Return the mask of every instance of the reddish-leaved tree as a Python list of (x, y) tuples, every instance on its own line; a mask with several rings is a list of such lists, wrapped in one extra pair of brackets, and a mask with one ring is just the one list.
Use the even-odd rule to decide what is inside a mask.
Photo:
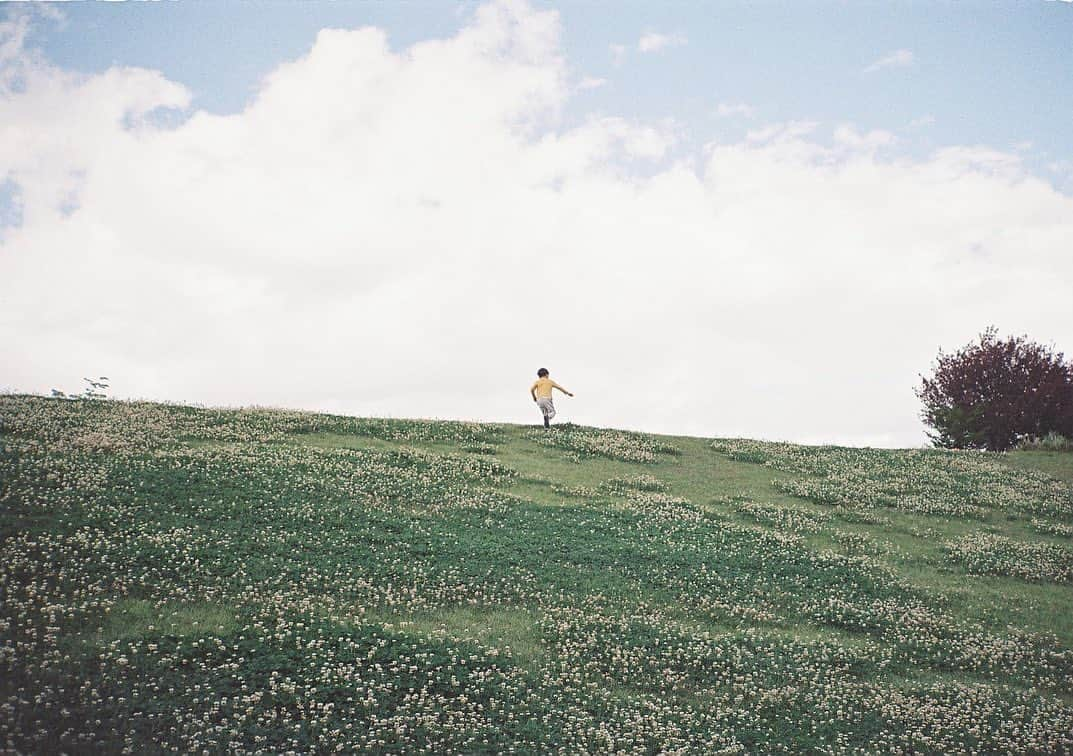
[(996, 329), (992, 327), (981, 334), (979, 342), (970, 344), (953, 354), (939, 353), (932, 378), (924, 377), (916, 393), (923, 403), (922, 420), (937, 432), (929, 434), (936, 447), (1005, 450), (1022, 438), (1043, 436), (1052, 432), (1073, 439), (1073, 363), (1064, 362), (1064, 355), (1021, 337), (999, 340)]

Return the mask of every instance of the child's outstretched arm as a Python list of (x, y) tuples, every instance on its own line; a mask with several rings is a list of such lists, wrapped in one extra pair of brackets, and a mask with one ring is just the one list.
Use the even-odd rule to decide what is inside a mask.
[(558, 389), (567, 395), (572, 397), (575, 395), (558, 384), (554, 382), (552, 382), (553, 387)]

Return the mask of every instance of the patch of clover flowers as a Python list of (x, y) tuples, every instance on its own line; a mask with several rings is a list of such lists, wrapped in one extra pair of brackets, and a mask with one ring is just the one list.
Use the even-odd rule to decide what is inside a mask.
[(1036, 518), (1032, 518), (1031, 523), (1034, 529), (1041, 533), (1067, 538), (1073, 539), (1073, 525), (1066, 525)]
[(775, 482), (775, 488), (796, 496), (849, 509), (887, 507), (911, 513), (984, 519), (990, 510), (1014, 511), (1061, 520), (1073, 520), (1073, 487), (1042, 473), (1014, 469), (983, 453), (936, 450), (890, 450), (807, 446), (736, 439), (713, 441), (713, 449), (733, 459), (761, 464), (800, 476)]
[(498, 452), (498, 448), (495, 444), (485, 443), (468, 443), (461, 446), (461, 451), (471, 453), (489, 455), (494, 455)]
[(758, 688), (777, 687), (791, 683), (814, 684), (825, 678), (849, 674), (870, 676), (883, 671), (890, 663), (890, 650), (869, 642), (856, 646), (824, 642), (803, 642), (751, 629), (733, 633), (715, 633), (685, 626), (664, 615), (659, 608), (640, 604), (625, 612), (601, 608), (596, 601), (584, 613), (568, 608), (546, 611), (539, 625), (549, 644), (557, 650), (559, 660), (607, 685), (626, 685), (651, 692), (670, 688), (684, 694), (703, 688), (729, 688), (746, 680), (755, 691), (742, 691), (751, 696)]
[(966, 568), (971, 574), (1008, 576), (1030, 581), (1068, 583), (1073, 583), (1073, 549), (1056, 543), (1040, 542), (1023, 542), (995, 534), (976, 532), (944, 544), (943, 549), (949, 560)]
[[(1073, 654), (1047, 637), (989, 633), (957, 621), (871, 558), (809, 548), (796, 534), (741, 527), (647, 481), (600, 486), (608, 505), (542, 506), (508, 492), (516, 473), (493, 459), (415, 450), (322, 449), (289, 444), (287, 423), (260, 429), (248, 414), (137, 406), (122, 422), (88, 402), (5, 399), (0, 404), (0, 524), (0, 708), (0, 744), (14, 752), (412, 752), (416, 753), (749, 752), (1066, 752), (1073, 748), (1073, 707), (1041, 690), (1070, 694)], [(523, 664), (505, 644), (467, 642), (386, 627), (378, 617), (406, 617), (460, 607), (490, 611), (517, 606), (532, 614), (541, 654)], [(971, 673), (987, 683), (911, 684), (898, 676), (920, 669)], [(214, 438), (227, 446), (187, 446), (182, 438)]]
[(851, 601), (832, 594), (803, 603), (802, 614), (821, 624), (841, 628), (849, 632), (866, 634), (889, 643), (894, 649), (894, 663), (902, 668), (921, 663), (937, 669), (967, 672), (1001, 681), (1014, 680), (1068, 694), (1073, 673), (1073, 650), (1066, 649), (1052, 636), (1013, 632), (1006, 635), (999, 635), (963, 624), (922, 602), (875, 598), (870, 601)]
[[(752, 629), (734, 633), (713, 633), (679, 625), (653, 607), (639, 606), (627, 613), (592, 607), (585, 610), (548, 610), (540, 625), (563, 666), (599, 682), (601, 688), (636, 691), (639, 696), (656, 696), (664, 708), (675, 708), (675, 702), (700, 709), (694, 716), (717, 726), (715, 732), (729, 732), (747, 752), (797, 752), (825, 743), (829, 752), (874, 752), (877, 747), (895, 752), (937, 749), (951, 754), (994, 750), (1059, 752), (1073, 741), (1073, 735), (1066, 728), (1073, 719), (1073, 711), (1056, 700), (980, 685), (945, 684), (902, 689), (868, 681), (896, 663), (888, 647), (869, 641), (857, 644), (799, 639)], [(863, 734), (867, 744), (850, 745)], [(795, 733), (795, 739), (788, 743), (786, 733)], [(701, 744), (689, 743), (691, 753)]]
[(28, 435), (39, 441), (66, 448), (128, 452), (156, 449), (173, 443), (194, 440), (229, 442), (280, 442), (295, 434), (328, 433), (373, 437), (401, 443), (439, 443), (480, 447), (484, 454), (501, 439), (501, 430), (493, 424), (428, 420), (398, 420), (375, 418), (358, 418), (270, 408), (223, 409), (147, 402), (64, 400), (22, 395), (0, 395), (0, 432), (13, 436)]
[(628, 462), (655, 463), (661, 454), (677, 454), (681, 452), (674, 445), (643, 434), (617, 430), (580, 427), (569, 424), (562, 424), (549, 429), (530, 430), (525, 436), (530, 440), (543, 445), (567, 451), (578, 461), (591, 458), (602, 457)]
[(636, 497), (640, 494), (647, 493), (665, 493), (669, 487), (665, 482), (651, 475), (642, 473), (637, 475), (612, 477), (595, 486), (565, 486), (557, 484), (551, 484), (551, 490), (560, 495), (586, 500), (591, 503), (606, 504), (616, 497)]
[(602, 483), (600, 487), (603, 490), (620, 494), (636, 491), (647, 492), (668, 492), (668, 486), (665, 482), (649, 474), (643, 473), (635, 475), (612, 477)]
[(848, 523), (871, 525), (876, 526), (889, 527), (893, 526), (893, 520), (889, 517), (873, 510), (854, 509), (841, 506), (835, 506), (832, 512), (840, 519)]
[(595, 486), (569, 486), (552, 483), (549, 488), (556, 494), (577, 499), (582, 499), (594, 502), (607, 498), (608, 493)]
[(867, 534), (839, 529), (835, 529), (831, 534), (833, 539), (846, 551), (852, 553), (862, 553), (873, 554), (887, 550), (872, 537)]
[(748, 501), (743, 501), (735, 504), (735, 509), (741, 514), (759, 523), (778, 528), (781, 532), (799, 533), (818, 533), (825, 529), (831, 520), (830, 516), (824, 513), (809, 512), (799, 509), (775, 505), (771, 505)]

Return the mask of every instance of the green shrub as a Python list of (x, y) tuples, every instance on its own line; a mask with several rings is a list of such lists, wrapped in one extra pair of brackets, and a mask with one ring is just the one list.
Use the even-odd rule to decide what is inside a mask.
[(1052, 431), (1041, 437), (1027, 437), (1022, 439), (1015, 445), (1014, 449), (1018, 451), (1073, 451), (1073, 439), (1061, 435)]

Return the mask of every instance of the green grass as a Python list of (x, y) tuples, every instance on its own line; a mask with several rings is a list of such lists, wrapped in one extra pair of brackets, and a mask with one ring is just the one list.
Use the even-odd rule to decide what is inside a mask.
[(527, 609), (510, 607), (502, 608), (460, 606), (433, 612), (416, 612), (405, 616), (382, 612), (364, 615), (363, 620), (376, 622), (388, 628), (426, 637), (447, 638), (459, 642), (474, 642), (488, 648), (500, 649), (515, 662), (535, 672), (539, 671), (539, 664), (543, 659), (543, 646), (536, 628), (536, 617)]
[(1002, 462), (1016, 469), (1039, 471), (1069, 483), (1073, 483), (1073, 452), (1051, 451), (1011, 451), (996, 456)]
[(271, 410), (217, 410), (146, 403), (71, 402), (0, 395), (0, 691), (7, 714), (0, 726), (6, 748), (19, 752), (505, 752), (1069, 752), (1073, 747), (1073, 467), (1070, 454), (1036, 451), (993, 454), (848, 449), (649, 435), (571, 426), (552, 428), (343, 417)]
[(235, 625), (234, 614), (225, 607), (211, 604), (177, 605), (156, 606), (153, 602), (141, 599), (125, 599), (115, 603), (100, 626), (83, 638), (99, 645), (106, 645), (115, 641), (139, 638), (150, 638), (162, 633), (181, 635), (188, 635), (208, 631), (219, 633), (233, 632)]

